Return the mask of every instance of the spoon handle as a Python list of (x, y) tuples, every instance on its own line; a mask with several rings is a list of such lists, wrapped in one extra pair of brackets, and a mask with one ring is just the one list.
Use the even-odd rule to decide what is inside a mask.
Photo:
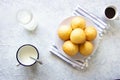
[(36, 59), (32, 57), (29, 57), (32, 59), (39, 63), (40, 64), (44, 64), (40, 61), (38, 60), (40, 59)]

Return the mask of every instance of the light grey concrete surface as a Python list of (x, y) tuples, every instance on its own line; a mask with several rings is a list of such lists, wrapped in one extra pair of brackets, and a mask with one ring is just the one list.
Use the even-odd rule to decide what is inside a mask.
[[(120, 12), (120, 0), (0, 0), (0, 80), (112, 80), (118, 78), (120, 78), (120, 25), (119, 21), (111, 23), (111, 26), (107, 33), (104, 37), (96, 53), (96, 54), (90, 62), (89, 68), (85, 71), (80, 71), (76, 70), (61, 60), (49, 53), (49, 48), (52, 43), (54, 43), (55, 38), (54, 36), (58, 27), (58, 24), (65, 18), (71, 16), (74, 10), (79, 3), (82, 7), (96, 15), (102, 18), (103, 18), (103, 10), (105, 6), (109, 4), (113, 4), (117, 7), (119, 12)], [(19, 47), (24, 44), (29, 44), (27, 43), (35, 45), (38, 49), (40, 53), (40, 59), (43, 63), (43, 65), (35, 64), (34, 66), (30, 67), (25, 67), (21, 66), (17, 67), (16, 64), (18, 64), (17, 60), (16, 59), (16, 52)], [(29, 32), (17, 23), (16, 18), (16, 14), (19, 9), (28, 9), (33, 12), (34, 15), (37, 16), (38, 25), (37, 29), (33, 32)]]

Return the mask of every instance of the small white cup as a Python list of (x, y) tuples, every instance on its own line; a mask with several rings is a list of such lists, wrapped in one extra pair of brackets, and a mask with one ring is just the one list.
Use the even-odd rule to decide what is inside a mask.
[(35, 29), (37, 26), (37, 22), (34, 20), (36, 20), (34, 15), (28, 10), (19, 10), (17, 14), (17, 19), (20, 24), (26, 29), (30, 31), (36, 30)]
[(105, 19), (110, 20), (119, 20), (120, 18), (117, 8), (113, 5), (109, 5), (105, 7), (104, 12)]

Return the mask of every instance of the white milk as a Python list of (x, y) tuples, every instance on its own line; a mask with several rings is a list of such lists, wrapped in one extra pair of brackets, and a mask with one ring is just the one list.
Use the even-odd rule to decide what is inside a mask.
[(30, 65), (34, 63), (36, 61), (30, 58), (31, 57), (32, 57), (36, 59), (37, 59), (38, 55), (38, 54), (35, 48), (31, 46), (27, 45), (28, 46), (24, 46), (19, 50), (18, 55), (18, 59), (22, 64), (26, 65)]
[(30, 11), (24, 10), (20, 10), (19, 12), (18, 10), (17, 18), (18, 22), (26, 29), (30, 31), (33, 31), (37, 26), (37, 22), (35, 21), (35, 17)]

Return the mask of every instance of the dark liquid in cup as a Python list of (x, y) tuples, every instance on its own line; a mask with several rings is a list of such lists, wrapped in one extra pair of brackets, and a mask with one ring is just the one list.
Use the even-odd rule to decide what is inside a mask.
[(111, 7), (107, 7), (109, 8), (106, 8), (105, 13), (106, 17), (108, 17), (110, 19), (114, 17), (115, 15), (115, 9)]

